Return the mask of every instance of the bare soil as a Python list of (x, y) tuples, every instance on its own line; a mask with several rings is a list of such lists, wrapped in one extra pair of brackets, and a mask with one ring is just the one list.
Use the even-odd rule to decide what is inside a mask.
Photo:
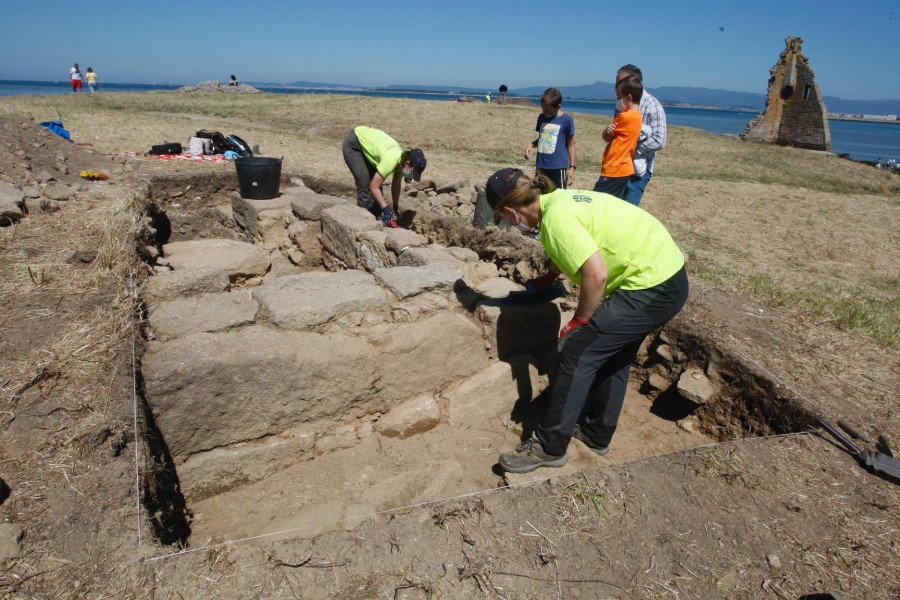
[[(507, 480), (492, 470), (498, 453), (514, 445), (530, 413), (502, 429), (474, 424), (463, 430), (438, 429), (428, 441), (369, 438), (364, 444), (293, 467), (287, 478), (185, 507), (172, 482), (163, 443), (139, 403), (139, 327), (139, 283), (144, 275), (135, 250), (149, 184), (176, 175), (198, 178), (190, 189), (202, 197), (216, 193), (227, 167), (113, 157), (58, 139), (28, 120), (0, 117), (0, 179), (24, 187), (45, 171), (81, 189), (55, 213), (32, 212), (20, 224), (0, 229), (0, 477), (11, 490), (0, 506), (0, 524), (18, 527), (24, 535), (0, 568), (0, 596), (12, 598), (762, 598), (791, 598), (828, 589), (852, 598), (900, 598), (900, 486), (861, 470), (850, 456), (829, 439), (808, 433), (812, 413), (844, 418), (900, 441), (897, 398), (900, 379), (896, 355), (859, 333), (693, 278), (690, 303), (662, 335), (692, 363), (719, 365), (734, 396), (694, 411), (699, 427), (693, 433), (679, 427), (673, 399), (647, 390), (646, 379), (655, 367), (652, 353), (636, 368), (623, 419), (610, 454), (600, 459), (574, 441), (568, 467)], [(420, 469), (420, 488), (407, 491), (410, 503), (391, 507), (391, 477)], [(422, 216), (421, 232), (442, 231), (448, 244), (470, 236), (464, 227)], [(208, 225), (209, 215), (173, 220), (172, 236), (190, 238)], [(182, 179), (173, 180), (169, 202), (190, 217)], [(439, 465), (464, 464), (467, 481), (442, 481)], [(109, 182), (85, 182), (76, 175), (81, 168), (109, 173)], [(319, 183), (340, 195), (350, 190), (324, 176)], [(75, 258), (79, 251), (97, 252), (92, 262)]]

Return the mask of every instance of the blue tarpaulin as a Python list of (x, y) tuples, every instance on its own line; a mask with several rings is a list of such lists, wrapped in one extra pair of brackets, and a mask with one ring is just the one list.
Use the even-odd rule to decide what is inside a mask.
[(40, 125), (46, 128), (67, 140), (71, 141), (71, 137), (70, 132), (63, 127), (63, 123), (60, 121), (49, 121), (40, 123)]

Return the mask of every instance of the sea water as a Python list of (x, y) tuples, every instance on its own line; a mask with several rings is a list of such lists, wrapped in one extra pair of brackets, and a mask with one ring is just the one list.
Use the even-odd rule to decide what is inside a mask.
[[(831, 120), (830, 124), (833, 151), (838, 154), (847, 154), (852, 160), (874, 162), (880, 158), (885, 162), (891, 158), (900, 161), (900, 124)], [(743, 132), (749, 122), (757, 113), (747, 111), (667, 106), (665, 110), (668, 124), (701, 129), (717, 135), (738, 135)], [(286, 87), (271, 87), (261, 86), (259, 90), (276, 93), (334, 93), (380, 97), (393, 97), (441, 101), (457, 99), (461, 94), (411, 92), (383, 90), (330, 90)], [(69, 81), (52, 82), (0, 80), (0, 96), (24, 94), (55, 94), (72, 93)], [(613, 115), (615, 102), (575, 100), (564, 100), (563, 109), (571, 113)], [(179, 84), (126, 84), (101, 82), (100, 90), (110, 92), (140, 92), (179, 89)], [(85, 85), (83, 93), (90, 93)], [(482, 96), (475, 96), (480, 101), (484, 100)]]

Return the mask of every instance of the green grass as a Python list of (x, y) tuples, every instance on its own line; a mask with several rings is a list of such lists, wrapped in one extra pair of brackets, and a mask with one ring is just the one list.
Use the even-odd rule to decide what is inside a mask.
[(590, 482), (584, 473), (581, 473), (582, 480), (572, 485), (568, 486), (574, 497), (583, 504), (590, 504), (599, 517), (611, 516), (612, 512), (603, 497), (598, 484)]
[(743, 289), (754, 295), (774, 304), (801, 308), (819, 321), (827, 321), (847, 329), (864, 331), (889, 348), (900, 348), (900, 278), (887, 278), (872, 282), (875, 288), (888, 293), (879, 298), (872, 297), (870, 292), (862, 288), (846, 291), (840, 296), (833, 290), (821, 285), (801, 290), (788, 290), (782, 287), (768, 274), (753, 274), (734, 282), (737, 289)]

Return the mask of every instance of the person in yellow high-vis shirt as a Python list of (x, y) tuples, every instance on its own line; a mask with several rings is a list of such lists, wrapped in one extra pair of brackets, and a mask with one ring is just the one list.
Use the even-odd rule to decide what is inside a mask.
[(532, 180), (519, 169), (506, 168), (493, 174), (486, 183), (486, 198), (496, 215), (518, 226), (539, 227), (541, 242), (554, 264), (549, 271), (532, 283), (538, 288), (548, 286), (563, 272), (580, 287), (574, 317), (562, 328), (559, 338), (559, 367), (545, 416), (529, 438), (513, 452), (501, 454), (499, 465), (507, 472), (524, 473), (543, 466), (558, 467), (567, 463), (567, 446), (574, 436), (599, 455), (606, 454), (618, 422), (626, 391), (631, 364), (646, 336), (672, 318), (683, 308), (689, 292), (684, 256), (664, 226), (652, 214), (607, 193), (570, 189), (560, 190), (543, 174)]
[[(404, 151), (396, 141), (383, 131), (365, 126), (359, 126), (348, 132), (343, 144), (343, 157), (355, 180), (358, 206), (365, 208), (381, 219), (385, 227), (399, 228), (396, 221), (399, 214), (399, 198), (403, 180), (411, 180), (420, 181), (422, 173), (426, 166), (426, 159), (422, 150), (418, 148)], [(391, 187), (392, 207), (387, 206), (382, 190), (382, 186), (389, 175), (393, 175)]]

